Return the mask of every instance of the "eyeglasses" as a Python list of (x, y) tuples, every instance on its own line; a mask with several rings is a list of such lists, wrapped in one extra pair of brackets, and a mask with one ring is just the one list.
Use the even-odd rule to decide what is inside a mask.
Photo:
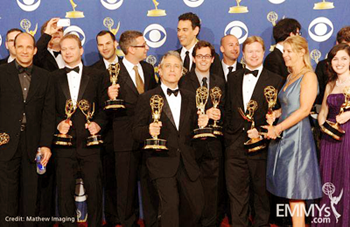
[(202, 59), (207, 60), (208, 60), (212, 58), (212, 56), (210, 55), (196, 55), (195, 57), (201, 60), (204, 60)]
[(143, 45), (138, 45), (132, 46), (130, 47), (139, 48), (147, 48), (145, 47), (149, 45), (145, 44)]

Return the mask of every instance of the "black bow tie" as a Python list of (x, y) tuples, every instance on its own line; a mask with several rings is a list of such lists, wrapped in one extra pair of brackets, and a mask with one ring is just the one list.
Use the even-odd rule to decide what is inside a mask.
[(58, 52), (54, 51), (53, 52), (53, 53), (56, 59), (58, 55), (62, 53), (59, 51)]
[(257, 76), (259, 72), (260, 71), (256, 70), (252, 71), (246, 68), (244, 70), (244, 75), (251, 74), (255, 76), (256, 78)]
[(18, 65), (18, 69), (19, 73), (25, 73), (30, 76), (32, 71), (32, 66), (26, 67), (24, 67), (20, 65)]
[(174, 93), (174, 95), (176, 98), (179, 92), (179, 89), (173, 90), (172, 90), (168, 88), (167, 91), (167, 93), (170, 97), (172, 93), (173, 95)]
[(67, 72), (65, 73), (71, 73), (69, 72), (74, 71), (78, 73), (79, 73), (79, 66), (74, 67), (76, 68), (70, 68), (66, 67), (63, 69)]

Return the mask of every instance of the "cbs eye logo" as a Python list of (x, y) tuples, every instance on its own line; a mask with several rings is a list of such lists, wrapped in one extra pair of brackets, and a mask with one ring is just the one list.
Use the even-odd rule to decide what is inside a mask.
[(225, 30), (224, 35), (230, 34), (235, 36), (238, 39), (239, 43), (240, 44), (241, 44), (247, 39), (248, 35), (248, 29), (246, 25), (243, 22), (239, 21), (232, 21), (226, 26)]
[(165, 43), (167, 36), (166, 30), (160, 25), (158, 24), (152, 24), (145, 28), (143, 35), (145, 39), (148, 46), (153, 48), (157, 48), (162, 46)]
[(328, 18), (324, 17), (318, 17), (311, 22), (308, 28), (308, 32), (310, 37), (315, 41), (319, 42), (323, 42), (327, 40), (332, 36), (334, 28), (332, 23)]
[(70, 34), (74, 34), (78, 36), (80, 38), (82, 45), (83, 46), (85, 42), (86, 38), (84, 31), (79, 27), (77, 26), (71, 26), (67, 27), (64, 31), (64, 34), (62, 35)]
[(101, 4), (106, 8), (110, 10), (115, 10), (119, 8), (123, 3), (124, 0), (100, 0)]
[(280, 4), (286, 1), (284, 0), (269, 0), (269, 2), (271, 2), (273, 4)]
[(42, 0), (16, 0), (19, 7), (23, 10), (28, 12), (36, 10), (40, 5), (41, 1)]
[(2, 36), (0, 34), (0, 47), (2, 44)]
[(193, 8), (200, 6), (204, 1), (205, 0), (183, 0), (186, 5)]

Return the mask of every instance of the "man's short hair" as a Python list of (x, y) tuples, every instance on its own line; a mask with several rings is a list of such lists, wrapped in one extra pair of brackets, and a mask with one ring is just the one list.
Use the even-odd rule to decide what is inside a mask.
[(128, 53), (128, 48), (135, 42), (138, 37), (143, 36), (143, 34), (141, 32), (133, 30), (129, 30), (122, 33), (119, 40), (119, 45), (124, 54), (127, 55)]
[(337, 39), (338, 44), (343, 43), (343, 42), (350, 43), (350, 26), (346, 26), (342, 28), (338, 31), (336, 41)]
[(34, 36), (28, 33), (22, 32), (18, 34), (17, 34), (14, 40), (14, 45), (16, 48), (16, 43), (17, 39), (21, 34), (25, 34), (29, 35), (32, 39), (34, 48), (36, 47), (36, 42)]
[(214, 57), (215, 55), (215, 49), (212, 44), (204, 40), (199, 40), (196, 44), (193, 50), (192, 55), (194, 58), (196, 55), (197, 50), (202, 48), (209, 47), (211, 52), (211, 56)]
[(242, 50), (244, 53), (245, 47), (246, 45), (251, 44), (255, 42), (257, 42), (261, 44), (263, 49), (263, 51), (265, 51), (265, 47), (264, 42), (262, 38), (258, 36), (251, 36), (247, 38), (242, 45)]
[(80, 38), (76, 35), (71, 33), (67, 33), (69, 34), (64, 35), (60, 41), (60, 45), (65, 39), (73, 39), (77, 41), (79, 48), (82, 48), (82, 44)]
[(191, 12), (187, 12), (189, 13), (185, 13), (179, 16), (178, 18), (179, 22), (181, 20), (187, 20), (191, 21), (192, 28), (193, 30), (197, 27), (198, 27), (200, 31), (201, 27), (201, 22), (198, 16), (195, 14)]
[(229, 37), (234, 37), (238, 40), (236, 36), (231, 34), (228, 34), (224, 36), (220, 39), (220, 45), (221, 47), (224, 39), (224, 38)]
[(6, 41), (8, 41), (8, 35), (13, 32), (17, 32), (22, 33), (23, 31), (21, 29), (17, 28), (13, 28), (9, 30), (8, 30), (6, 34)]
[[(162, 57), (160, 61), (159, 67), (160, 66), (161, 68), (161, 64), (162, 66), (164, 60), (168, 57), (171, 56), (175, 57), (182, 63), (182, 60), (180, 54), (176, 51), (171, 51), (173, 50), (166, 52)], [(181, 68), (182, 66), (182, 65), (181, 63)]]
[(276, 43), (284, 41), (284, 40), (290, 36), (290, 33), (296, 34), (299, 29), (299, 31), (301, 30), (301, 26), (299, 22), (296, 20), (292, 18), (285, 18), (280, 20), (279, 20), (275, 26), (273, 28), (273, 36), (275, 40)]
[(114, 42), (115, 41), (116, 41), (115, 35), (111, 32), (107, 30), (103, 30), (99, 32), (96, 36), (96, 41), (99, 41), (97, 39), (98, 37), (103, 36), (107, 34), (109, 34)]

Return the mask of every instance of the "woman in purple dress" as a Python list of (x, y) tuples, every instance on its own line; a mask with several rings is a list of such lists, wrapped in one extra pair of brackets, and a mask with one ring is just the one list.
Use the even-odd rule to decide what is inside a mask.
[[(325, 206), (329, 212), (318, 213), (317, 220), (325, 220), (324, 218), (329, 216), (330, 220), (325, 223), (314, 224), (318, 226), (350, 226), (350, 137), (350, 111), (339, 114), (340, 109), (346, 99), (346, 96), (343, 94), (346, 89), (350, 92), (350, 47), (346, 44), (340, 44), (333, 47), (328, 55), (328, 65), (329, 81), (326, 87), (321, 110), (318, 117), (318, 121), (321, 128), (325, 129), (324, 124), (326, 120), (333, 122), (338, 122), (342, 129), (345, 130), (345, 134), (340, 141), (339, 141), (324, 133), (322, 136), (320, 148), (320, 167), (323, 189), (323, 195), (319, 207)], [(347, 99), (350, 103), (350, 94), (347, 94)]]

